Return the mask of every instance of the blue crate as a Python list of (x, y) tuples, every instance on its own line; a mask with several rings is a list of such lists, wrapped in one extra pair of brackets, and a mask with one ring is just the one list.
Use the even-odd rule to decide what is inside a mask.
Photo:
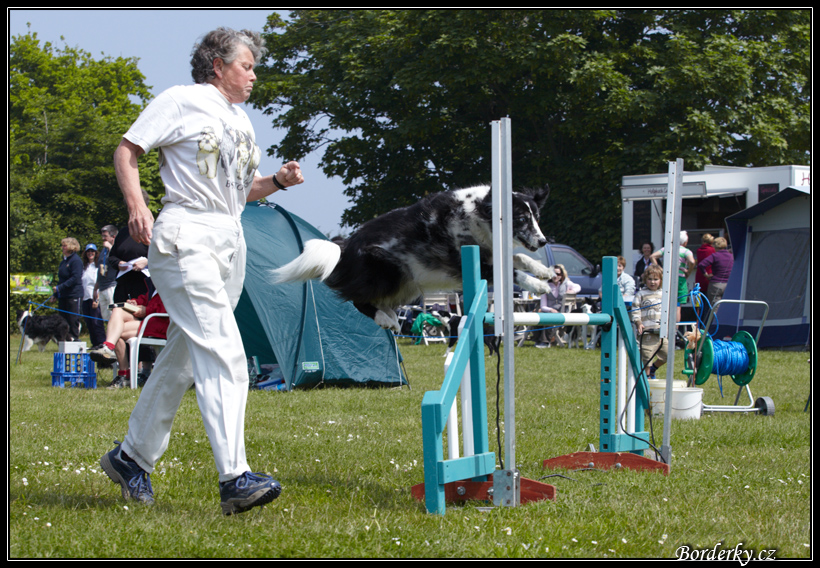
[(275, 390), (282, 391), (287, 390), (287, 385), (284, 378), (280, 377), (278, 378), (269, 379), (260, 382), (256, 384), (256, 388), (260, 390)]
[(66, 386), (77, 387), (81, 382), (85, 388), (92, 388), (96, 389), (96, 375), (94, 362), (92, 361), (87, 353), (66, 353), (58, 352), (54, 354), (54, 368), (52, 374), (52, 386), (57, 386), (62, 388)]
[(63, 388), (67, 386), (74, 387), (82, 386), (87, 389), (91, 388), (96, 390), (96, 373), (51, 373), (52, 377), (52, 386), (60, 387)]

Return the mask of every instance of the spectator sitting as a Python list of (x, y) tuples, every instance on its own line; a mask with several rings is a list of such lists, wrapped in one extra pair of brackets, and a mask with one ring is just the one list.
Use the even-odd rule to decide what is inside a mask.
[[(629, 307), (631, 304), (635, 295), (636, 289), (636, 281), (629, 275), (624, 272), (626, 265), (626, 259), (621, 256), (617, 256), (617, 277), (616, 282), (618, 285), (620, 293), (626, 306)], [(602, 288), (599, 288), (598, 304), (602, 303)]]
[[(125, 303), (137, 308), (133, 313), (122, 307), (115, 307), (112, 311), (108, 324), (106, 335), (106, 340), (99, 348), (93, 349), (89, 352), (92, 359), (98, 362), (110, 362), (116, 359), (119, 367), (118, 375), (112, 383), (111, 387), (117, 388), (126, 386), (129, 373), (129, 361), (126, 355), (126, 341), (138, 335), (143, 324), (143, 320), (149, 315), (155, 313), (166, 313), (165, 309), (159, 294), (155, 293), (149, 299), (148, 294), (144, 294), (133, 300), (129, 300)], [(143, 335), (156, 338), (165, 339), (169, 321), (167, 317), (153, 318), (148, 322)]]

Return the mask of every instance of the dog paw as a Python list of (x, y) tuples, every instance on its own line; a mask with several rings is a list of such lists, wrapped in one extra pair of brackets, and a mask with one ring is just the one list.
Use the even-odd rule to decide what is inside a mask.
[(518, 286), (539, 296), (550, 291), (547, 280), (542, 280), (533, 277), (519, 270), (514, 270), (514, 281)]
[(553, 268), (542, 264), (542, 263), (524, 254), (517, 254), (513, 256), (514, 268), (528, 272), (537, 278), (547, 280), (552, 279), (555, 275)]
[(555, 276), (555, 272), (553, 268), (545, 266), (539, 263), (535, 268), (533, 272), (534, 276), (540, 279), (545, 280), (551, 280)]
[(548, 285), (542, 281), (538, 280), (530, 283), (529, 291), (539, 296), (548, 293), (550, 290)]
[(393, 312), (392, 317), (387, 313), (381, 310), (377, 310), (374, 319), (375, 323), (381, 327), (381, 328), (391, 330), (397, 333), (400, 331), (400, 327), (397, 316)]

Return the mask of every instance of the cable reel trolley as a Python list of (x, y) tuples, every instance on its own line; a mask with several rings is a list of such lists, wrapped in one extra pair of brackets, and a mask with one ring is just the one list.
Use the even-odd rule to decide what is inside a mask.
[[(764, 307), (764, 314), (755, 338), (746, 331), (741, 330), (735, 333), (730, 342), (714, 340), (702, 329), (694, 351), (686, 348), (683, 374), (688, 375), (690, 384), (703, 385), (712, 374), (716, 374), (719, 381), (721, 376), (730, 376), (732, 380), (739, 388), (733, 405), (703, 405), (703, 412), (757, 412), (763, 415), (774, 415), (774, 402), (768, 397), (753, 398), (749, 385), (756, 372), (758, 361), (757, 345), (770, 308), (766, 302), (745, 300), (720, 300), (713, 307), (704, 330), (709, 330), (720, 303), (732, 303), (758, 305)], [(737, 405), (744, 390), (748, 396), (749, 406)]]

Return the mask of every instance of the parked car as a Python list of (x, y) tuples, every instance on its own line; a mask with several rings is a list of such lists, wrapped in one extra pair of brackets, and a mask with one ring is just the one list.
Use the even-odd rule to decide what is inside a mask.
[(537, 260), (546, 266), (552, 266), (556, 264), (563, 264), (571, 281), (581, 286), (581, 290), (577, 297), (590, 297), (597, 298), (602, 285), (601, 269), (600, 264), (594, 265), (569, 245), (551, 243), (536, 251), (532, 252), (520, 247), (514, 248), (514, 253), (523, 253)]

